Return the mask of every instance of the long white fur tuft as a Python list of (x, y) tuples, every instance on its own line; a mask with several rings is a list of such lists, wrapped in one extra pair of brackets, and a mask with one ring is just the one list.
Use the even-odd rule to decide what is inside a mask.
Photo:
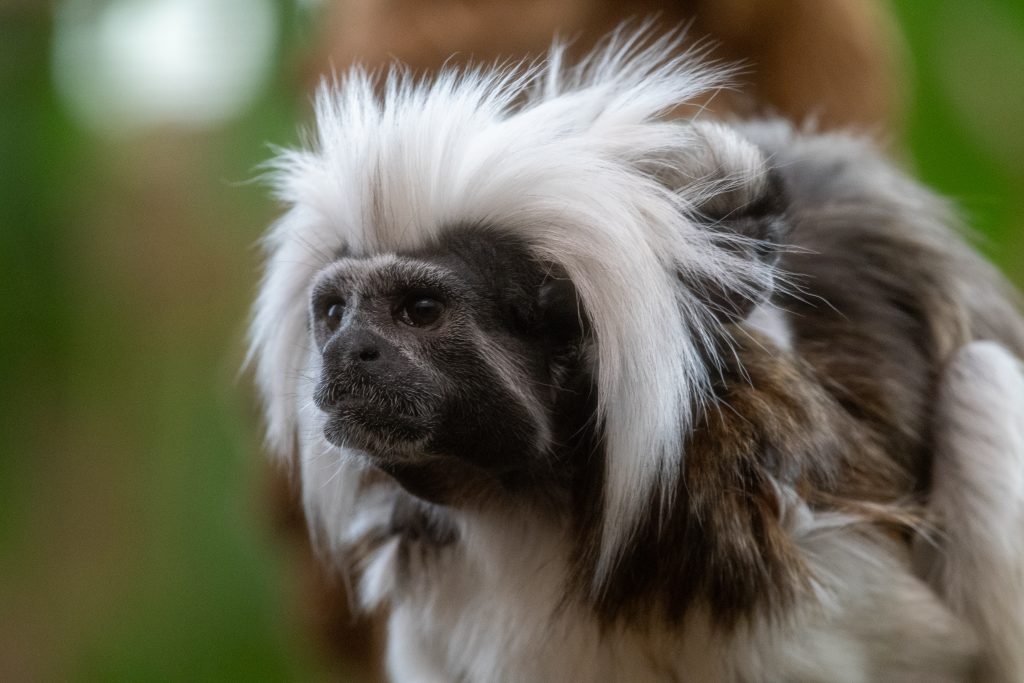
[[(694, 52), (678, 54), (678, 36), (645, 42), (640, 31), (618, 33), (580, 66), (563, 67), (563, 47), (555, 45), (545, 63), (461, 72), (447, 70), (425, 83), (397, 66), (387, 71), (378, 96), (376, 80), (357, 68), (335, 85), (322, 85), (316, 100), (316, 137), (308, 149), (283, 152), (273, 164), (277, 194), (290, 208), (265, 238), (269, 260), (251, 331), (257, 379), (266, 402), (269, 443), (281, 453), (301, 444), (304, 495), (310, 516), (329, 537), (329, 544), (341, 542), (359, 484), (358, 453), (339, 453), (323, 442), (318, 417), (309, 405), (317, 365), (307, 341), (306, 300), (313, 275), (344, 250), (358, 256), (420, 247), (448, 228), (473, 225), (513, 232), (526, 239), (539, 259), (560, 264), (573, 280), (593, 324), (600, 421), (604, 428), (607, 462), (602, 543), (595, 585), (601, 585), (653, 499), (668, 501), (677, 484), (685, 435), (708, 387), (712, 313), (695, 294), (680, 287), (675, 273), (681, 270), (739, 292), (772, 278), (770, 268), (723, 253), (700, 226), (698, 208), (710, 195), (764, 173), (761, 153), (727, 129), (664, 120), (668, 112), (721, 85), (729, 70), (704, 64)], [(693, 162), (693, 173), (683, 187), (666, 187), (649, 163), (659, 159)], [(717, 168), (732, 158), (739, 168)]]
[(1019, 551), (1024, 538), (1024, 366), (996, 342), (974, 342), (958, 352), (946, 372), (938, 405), (936, 451), (930, 507), (943, 534), (929, 573), (937, 589), (954, 611), (975, 628), (986, 654), (981, 680), (1004, 683), (1024, 680), (1024, 558)]

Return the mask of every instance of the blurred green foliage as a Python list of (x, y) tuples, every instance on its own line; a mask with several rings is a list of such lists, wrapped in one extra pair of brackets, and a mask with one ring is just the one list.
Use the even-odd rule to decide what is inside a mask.
[[(313, 29), (293, 2), (277, 0), (281, 31), (274, 71), (259, 99), (241, 119), (206, 131), (161, 130), (124, 138), (97, 138), (73, 121), (54, 93), (51, 60), (52, 19), (46, 8), (25, 2), (22, 9), (0, 9), (0, 680), (306, 680), (327, 675), (296, 615), (296, 581), (267, 507), (255, 411), (244, 380), (239, 380), (246, 312), (258, 276), (258, 254), (252, 246), (276, 210), (261, 186), (245, 182), (269, 153), (265, 143), (287, 144), (296, 141), (296, 124), (308, 114), (298, 64)], [(902, 0), (895, 3), (913, 68), (912, 109), (907, 128), (912, 164), (923, 179), (961, 203), (989, 253), (1020, 283), (1024, 250), (1024, 5), (1015, 0)]]
[(258, 270), (254, 242), (275, 211), (263, 187), (245, 182), (268, 153), (266, 142), (294, 143), (305, 99), (297, 90), (295, 45), (305, 31), (293, 3), (281, 1), (277, 67), (264, 93), (243, 118), (206, 132), (159, 131), (131, 138), (99, 139), (73, 122), (53, 91), (51, 58), (52, 20), (46, 8), (0, 11), (0, 388), (0, 680), (306, 680), (323, 674), (296, 615), (295, 578), (288, 579), (263, 488), (266, 473), (245, 381), (240, 379), (245, 316)]
[(1016, 283), (1024, 283), (1024, 61), (1024, 3), (1019, 0), (899, 0), (892, 3), (907, 43), (907, 57), (911, 68), (910, 97), (911, 105), (907, 139), (914, 169), (923, 181), (955, 201), (980, 239), (980, 247), (993, 258)]

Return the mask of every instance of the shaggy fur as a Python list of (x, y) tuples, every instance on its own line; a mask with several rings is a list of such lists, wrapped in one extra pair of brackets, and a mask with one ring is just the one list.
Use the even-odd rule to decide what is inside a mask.
[[(987, 680), (1020, 680), (1024, 603), (1022, 386), (1016, 355), (1024, 355), (1024, 328), (999, 277), (956, 238), (946, 207), (850, 136), (801, 134), (779, 122), (732, 124), (665, 118), (724, 76), (691, 53), (668, 60), (670, 42), (621, 33), (581, 66), (564, 67), (559, 47), (539, 66), (442, 73), (427, 83), (394, 69), (377, 97), (373, 79), (356, 70), (317, 97), (317, 136), (308, 149), (283, 153), (276, 162), (278, 195), (291, 207), (266, 238), (269, 260), (252, 327), (252, 350), (273, 450), (299, 458), (303, 497), (314, 535), (328, 556), (357, 570), (363, 606), (390, 605), (389, 668), (395, 680), (966, 680), (979, 665)], [(929, 545), (918, 536), (933, 523), (940, 540)]]

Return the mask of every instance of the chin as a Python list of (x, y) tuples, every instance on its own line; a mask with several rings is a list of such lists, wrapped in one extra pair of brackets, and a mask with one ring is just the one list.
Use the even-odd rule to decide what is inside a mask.
[(288, 208), (266, 238), (267, 265), (252, 325), (252, 355), (272, 448), (297, 462), (310, 531), (327, 560), (353, 576), (363, 608), (388, 611), (388, 672), (395, 681), (868, 681), (1024, 681), (1024, 327), (1014, 292), (964, 241), (948, 205), (887, 161), (861, 136), (798, 130), (779, 120), (715, 121), (687, 103), (723, 85), (730, 71), (677, 48), (675, 40), (620, 31), (580, 66), (565, 66), (561, 46), (535, 65), (443, 72), (425, 81), (396, 68), (377, 81), (358, 69), (319, 91), (316, 136), (308, 148), (286, 152), (275, 162), (275, 189)]
[(342, 415), (329, 415), (323, 431), (324, 439), (333, 446), (343, 449), (351, 448), (363, 451), (374, 461), (386, 462), (394, 460), (410, 459), (414, 460), (421, 455), (429, 428), (419, 419), (403, 416), (391, 416), (387, 419), (381, 419), (375, 410), (361, 403), (346, 407)]

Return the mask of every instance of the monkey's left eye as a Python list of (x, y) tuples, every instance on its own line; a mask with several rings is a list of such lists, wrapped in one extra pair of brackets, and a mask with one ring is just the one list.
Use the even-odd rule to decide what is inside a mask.
[(322, 313), (323, 319), (326, 324), (327, 328), (333, 332), (339, 327), (345, 312), (345, 301), (338, 299), (333, 299), (322, 304)]
[(436, 298), (426, 295), (418, 294), (409, 297), (404, 301), (399, 311), (399, 318), (406, 324), (417, 327), (427, 326), (436, 322), (441, 316), (445, 309), (445, 304)]

